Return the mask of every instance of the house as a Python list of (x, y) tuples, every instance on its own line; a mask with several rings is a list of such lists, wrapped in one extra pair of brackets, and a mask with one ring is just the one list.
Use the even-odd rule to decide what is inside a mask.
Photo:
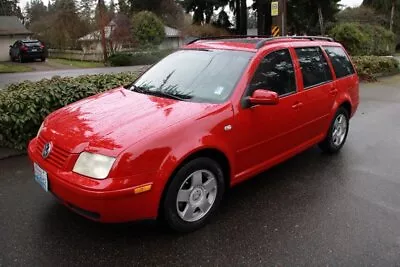
[[(90, 33), (78, 39), (84, 52), (84, 53), (93, 52), (102, 52), (101, 38), (101, 34), (99, 30)], [(179, 47), (183, 44), (183, 40), (182, 40), (180, 31), (176, 29), (166, 26), (164, 26), (165, 38), (163, 42), (159, 45), (159, 49), (163, 50), (164, 49), (175, 49)], [(106, 41), (108, 48), (111, 44), (114, 51), (119, 51), (123, 48), (123, 44), (120, 42), (112, 41), (110, 37), (111, 37), (113, 32), (117, 25), (113, 20), (105, 28), (105, 35)]]
[(13, 45), (17, 40), (24, 39), (29, 39), (32, 34), (33, 33), (26, 29), (19, 19), (15, 16), (0, 16), (0, 61), (6, 61), (10, 60), (9, 51), (10, 45)]

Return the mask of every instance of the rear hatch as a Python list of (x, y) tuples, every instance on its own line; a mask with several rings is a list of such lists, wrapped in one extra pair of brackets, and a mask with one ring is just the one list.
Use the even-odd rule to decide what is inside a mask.
[(23, 43), (27, 48), (27, 53), (32, 54), (41, 54), (43, 51), (44, 47), (40, 41), (34, 41), (30, 42), (23, 42)]

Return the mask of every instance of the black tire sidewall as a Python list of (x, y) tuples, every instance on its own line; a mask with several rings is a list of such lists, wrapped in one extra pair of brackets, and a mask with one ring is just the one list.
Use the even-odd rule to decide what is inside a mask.
[[(346, 141), (349, 130), (349, 125), (350, 127), (349, 120), (349, 115), (347, 111), (347, 110), (342, 107), (340, 108), (339, 108), (334, 117), (331, 123), (331, 125), (328, 134), (327, 139), (329, 147), (329, 148), (332, 152), (336, 152), (340, 150), (342, 148)], [(345, 136), (342, 142), (339, 146), (336, 146), (333, 141), (332, 135), (335, 121), (338, 116), (340, 115), (342, 114), (344, 115), (346, 119), (347, 127), (346, 131)]]
[[(172, 229), (179, 232), (190, 232), (202, 227), (213, 215), (219, 206), (225, 190), (223, 171), (217, 162), (209, 158), (201, 157), (203, 158), (197, 158), (185, 164), (176, 172), (167, 188), (164, 200), (162, 204), (163, 206), (163, 218)], [(181, 219), (178, 214), (176, 208), (176, 200), (177, 194), (182, 184), (190, 174), (200, 169), (204, 169), (213, 173), (217, 181), (217, 195), (212, 207), (208, 213), (201, 219), (195, 222), (187, 222)]]

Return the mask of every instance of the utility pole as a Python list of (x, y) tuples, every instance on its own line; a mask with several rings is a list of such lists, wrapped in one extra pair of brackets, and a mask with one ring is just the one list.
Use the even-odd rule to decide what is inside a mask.
[(274, 37), (281, 36), (285, 36), (287, 33), (287, 0), (273, 0), (271, 3), (271, 12), (272, 20), (271, 35)]

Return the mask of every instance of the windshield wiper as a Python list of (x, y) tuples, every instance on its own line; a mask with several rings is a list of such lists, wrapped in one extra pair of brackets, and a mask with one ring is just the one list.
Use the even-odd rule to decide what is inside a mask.
[(151, 95), (160, 97), (164, 97), (181, 101), (185, 101), (190, 99), (193, 97), (189, 95), (180, 94), (178, 95), (169, 93), (165, 91), (158, 91), (150, 90), (144, 87), (140, 87), (135, 85), (132, 85), (131, 90), (135, 92)]

